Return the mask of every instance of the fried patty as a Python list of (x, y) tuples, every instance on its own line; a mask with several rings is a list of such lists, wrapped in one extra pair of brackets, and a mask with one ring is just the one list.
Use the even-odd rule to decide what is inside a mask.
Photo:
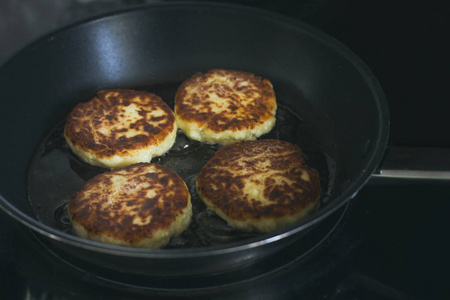
[(144, 163), (140, 163), (100, 174), (90, 180), (75, 193), (71, 199), (68, 208), (69, 216), (73, 226), (74, 233), (83, 238), (110, 244), (136, 247), (157, 248), (165, 246), (172, 236), (178, 235), (188, 227), (192, 215), (191, 196), (183, 180), (173, 171), (156, 164)]
[(298, 147), (288, 142), (272, 139), (265, 140), (247, 141), (239, 142), (222, 147), (215, 154), (202, 168), (197, 177), (196, 185), (198, 194), (207, 207), (225, 220), (231, 226), (246, 232), (260, 232), (267, 233), (295, 223), (318, 207), (321, 191), (318, 172), (306, 164), (306, 157)]
[(173, 146), (176, 137), (177, 127), (173, 111), (161, 98), (154, 94), (142, 91), (117, 89), (99, 91), (96, 97), (87, 102), (77, 104), (69, 114), (65, 126), (64, 136), (71, 150), (82, 160), (91, 165), (103, 167), (112, 169), (140, 162), (150, 162), (152, 157), (163, 155)]
[(178, 127), (191, 139), (210, 144), (229, 144), (236, 141), (247, 140), (253, 140), (262, 135), (269, 132), (275, 125), (275, 117), (277, 106), (275, 94), (271, 83), (268, 79), (264, 79), (247, 72), (219, 69), (213, 69), (205, 73), (197, 73), (182, 83), (175, 94), (175, 114)]

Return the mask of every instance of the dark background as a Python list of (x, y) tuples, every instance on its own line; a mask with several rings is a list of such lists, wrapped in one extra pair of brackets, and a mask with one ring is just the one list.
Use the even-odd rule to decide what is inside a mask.
[[(274, 273), (229, 288), (197, 293), (195, 298), (206, 297), (244, 299), (255, 297), (259, 299), (343, 299), (450, 299), (450, 290), (448, 282), (450, 243), (450, 184), (427, 181), (414, 181), (386, 186), (366, 186), (350, 204), (347, 214), (326, 245), (320, 249), (306, 262), (292, 264)], [(238, 0), (224, 1), (263, 8), (299, 19), (322, 30), (347, 45), (368, 65), (379, 81), (387, 97), (391, 115), (390, 146), (450, 147), (450, 83), (450, 48), (448, 44), (450, 30), (450, 1), (370, 1), (330, 0), (274, 1)], [(0, 294), (7, 299), (130, 299), (131, 295), (118, 293), (113, 289), (96, 286), (89, 275), (68, 270), (44, 250), (30, 240), (25, 229), (0, 211)], [(80, 20), (134, 5), (159, 1), (93, 0), (0, 0), (0, 64), (26, 45), (53, 30)], [(184, 294), (176, 297), (183, 298), (190, 295)], [(165, 294), (157, 293), (152, 295), (161, 296)]]

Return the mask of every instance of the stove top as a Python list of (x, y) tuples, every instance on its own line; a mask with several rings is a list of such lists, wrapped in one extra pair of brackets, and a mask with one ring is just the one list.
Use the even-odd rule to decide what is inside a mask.
[[(0, 210), (0, 293), (3, 299), (115, 299), (168, 298), (297, 299), (301, 297), (308, 299), (449, 299), (450, 293), (445, 274), (450, 267), (450, 242), (448, 231), (450, 223), (450, 183), (417, 180), (409, 182), (394, 182), (387, 186), (368, 185), (344, 208), (336, 213), (334, 224), (327, 228), (326, 238), (317, 242), (313, 250), (300, 255), (288, 253), (293, 258), (277, 263), (275, 256), (270, 264), (246, 271), (235, 280), (211, 282), (193, 289), (174, 282), (174, 289), (125, 280), (117, 283), (117, 277), (109, 277), (95, 270), (83, 268), (55, 252), (22, 225)], [(450, 94), (446, 81), (450, 64), (449, 49), (446, 42), (450, 18), (450, 5), (445, 2), (431, 1), (405, 5), (379, 2), (309, 0), (295, 1), (225, 1), (263, 8), (297, 18), (318, 28), (340, 40), (361, 57), (376, 75), (387, 97), (391, 113), (391, 126), (390, 145), (449, 147), (450, 109)], [(61, 1), (5, 0), (0, 3), (0, 64), (21, 47), (50, 31), (78, 20), (133, 5), (158, 1), (79, 0)]]
[(119, 299), (130, 298), (137, 299), (153, 296), (176, 298), (219, 298), (246, 299), (250, 298), (279, 299), (302, 297), (309, 299), (445, 299), (450, 293), (445, 275), (450, 262), (447, 254), (450, 250), (450, 243), (447, 238), (450, 221), (450, 189), (448, 185), (437, 185), (428, 183), (411, 186), (366, 187), (344, 208), (338, 211), (338, 222), (329, 235), (310, 252), (281, 265), (274, 263), (274, 267), (261, 268), (262, 272), (254, 272), (235, 281), (211, 283), (202, 287), (191, 288), (182, 283), (173, 281), (174, 288), (148, 286), (141, 281), (116, 281), (93, 270), (82, 269), (48, 250), (27, 228), (1, 213), (0, 217), (1, 235), (0, 254), (2, 258), (0, 268), (0, 292), (7, 299)]

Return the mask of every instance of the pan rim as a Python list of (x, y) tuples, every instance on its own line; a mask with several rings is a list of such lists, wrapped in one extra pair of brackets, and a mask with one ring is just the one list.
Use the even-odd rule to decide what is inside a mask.
[(324, 208), (307, 217), (294, 226), (270, 234), (266, 234), (225, 245), (219, 245), (185, 249), (143, 249), (109, 245), (80, 238), (50, 227), (27, 215), (8, 202), (4, 197), (0, 194), (0, 207), (9, 215), (29, 228), (48, 238), (65, 244), (108, 254), (139, 258), (180, 258), (209, 256), (242, 251), (263, 246), (286, 238), (313, 226), (334, 212), (354, 197), (369, 179), (376, 169), (383, 156), (388, 141), (389, 131), (389, 111), (384, 93), (378, 81), (367, 65), (351, 50), (340, 41), (318, 29), (299, 20), (277, 13), (258, 8), (238, 4), (191, 1), (176, 1), (168, 3), (153, 3), (134, 6), (87, 18), (62, 27), (39, 38), (17, 52), (6, 60), (5, 64), (11, 61), (21, 53), (38, 45), (71, 28), (112, 18), (116, 16), (132, 13), (138, 10), (171, 9), (225, 9), (239, 13), (267, 19), (271, 22), (288, 26), (311, 36), (337, 51), (351, 63), (354, 67), (358, 69), (375, 97), (378, 111), (379, 126), (376, 140), (367, 160), (366, 167), (345, 190)]

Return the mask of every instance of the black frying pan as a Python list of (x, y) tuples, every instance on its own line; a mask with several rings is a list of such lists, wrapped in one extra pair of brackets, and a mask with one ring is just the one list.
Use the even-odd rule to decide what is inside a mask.
[[(0, 68), (0, 125), (2, 169), (0, 206), (11, 216), (30, 228), (48, 243), (78, 259), (107, 268), (138, 274), (174, 276), (215, 274), (232, 270), (253, 263), (286, 247), (302, 238), (355, 195), (375, 171), (385, 152), (389, 125), (388, 111), (384, 95), (376, 79), (366, 65), (344, 45), (319, 31), (298, 21), (260, 10), (220, 4), (170, 3), (140, 7), (70, 26), (42, 38), (16, 55)], [(191, 229), (164, 249), (152, 250), (112, 246), (82, 239), (73, 235), (64, 213), (68, 198), (82, 183), (103, 170), (87, 166), (76, 159), (70, 152), (61, 137), (65, 117), (77, 102), (89, 100), (101, 88), (132, 88), (148, 90), (159, 95), (172, 106), (177, 85), (197, 71), (206, 71), (211, 68), (225, 68), (247, 71), (269, 79), (273, 83), (279, 105), (276, 128), (265, 137), (284, 139), (299, 145), (309, 157), (310, 164), (318, 168), (321, 175), (323, 193), (319, 210), (294, 226), (268, 235), (243, 235), (228, 228), (215, 216), (206, 212), (199, 201), (194, 203), (195, 215)], [(189, 141), (180, 133), (177, 143), (168, 155), (153, 161), (175, 169), (191, 188), (198, 170), (217, 148)]]

